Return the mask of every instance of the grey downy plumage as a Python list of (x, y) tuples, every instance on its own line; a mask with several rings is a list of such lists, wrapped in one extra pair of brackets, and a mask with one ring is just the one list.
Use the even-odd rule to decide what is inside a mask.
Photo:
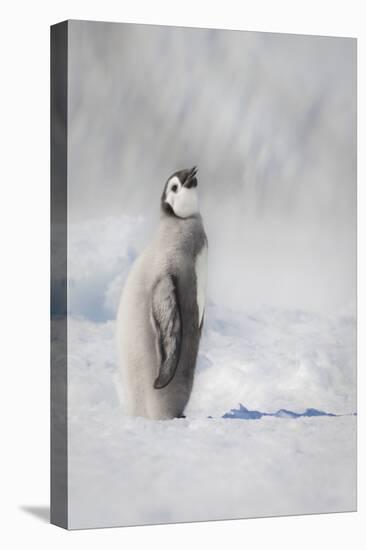
[(198, 206), (196, 168), (175, 172), (166, 182), (161, 199), (161, 218), (157, 233), (148, 247), (134, 263), (123, 290), (117, 317), (117, 337), (120, 363), (127, 414), (155, 419), (181, 417), (191, 394), (203, 320), (207, 272), (207, 240)]

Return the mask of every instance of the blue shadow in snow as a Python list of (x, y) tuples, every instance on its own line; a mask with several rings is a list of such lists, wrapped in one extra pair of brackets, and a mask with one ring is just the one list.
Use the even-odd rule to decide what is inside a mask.
[(249, 410), (240, 403), (239, 405), (239, 409), (232, 409), (228, 412), (224, 414), (222, 418), (240, 419), (249, 420), (254, 420), (259, 419), (265, 416), (268, 416), (280, 418), (292, 418), (296, 419), (302, 417), (311, 417), (328, 416), (332, 417), (341, 416), (332, 413), (328, 413), (323, 411), (312, 408), (308, 408), (302, 413), (298, 413), (284, 409), (281, 409), (276, 412), (272, 413), (261, 412), (254, 410)]

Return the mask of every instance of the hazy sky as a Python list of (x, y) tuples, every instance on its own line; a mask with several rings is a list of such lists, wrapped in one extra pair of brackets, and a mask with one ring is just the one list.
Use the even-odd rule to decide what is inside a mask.
[(201, 204), (210, 246), (209, 298), (233, 307), (249, 308), (266, 305), (332, 312), (355, 305), (356, 240), (356, 40), (350, 39), (108, 23), (73, 22), (69, 23), (69, 149), (68, 154), (69, 198), (69, 218), (71, 222), (128, 214), (145, 216), (149, 228), (158, 222), (160, 193), (168, 176), (178, 169), (198, 165)]

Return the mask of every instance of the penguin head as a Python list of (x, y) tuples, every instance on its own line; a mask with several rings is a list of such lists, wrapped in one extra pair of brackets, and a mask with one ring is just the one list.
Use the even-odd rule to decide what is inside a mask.
[(166, 214), (176, 216), (184, 219), (198, 214), (199, 210), (198, 203), (197, 184), (198, 184), (196, 176), (198, 168), (194, 167), (191, 169), (186, 169), (175, 172), (167, 181), (162, 195), (161, 202), (162, 211)]

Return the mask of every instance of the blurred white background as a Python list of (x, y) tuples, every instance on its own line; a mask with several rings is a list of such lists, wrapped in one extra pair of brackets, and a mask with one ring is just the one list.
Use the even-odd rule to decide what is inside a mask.
[(158, 221), (160, 196), (166, 179), (175, 170), (197, 164), (202, 208), (210, 245), (209, 297), (232, 308), (246, 309), (265, 305), (313, 310), (327, 313), (355, 307), (356, 233), (356, 41), (349, 38), (333, 38), (149, 26), (118, 25), (111, 23), (72, 22), (69, 27), (70, 50), (69, 63), (69, 221), (139, 215), (147, 221), (146, 240)]

